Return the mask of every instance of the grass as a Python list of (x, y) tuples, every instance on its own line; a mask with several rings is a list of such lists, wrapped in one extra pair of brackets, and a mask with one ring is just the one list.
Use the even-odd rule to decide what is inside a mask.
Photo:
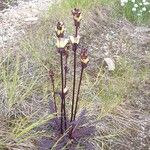
[[(20, 49), (14, 54), (8, 50), (6, 57), (0, 57), (0, 96), (2, 100), (0, 104), (0, 110), (1, 108), (0, 117), (1, 122), (0, 129), (0, 149), (8, 149), (16, 147), (20, 149), (24, 148), (29, 149), (36, 148), (37, 144), (33, 144), (39, 137), (44, 136), (53, 137), (53, 130), (49, 128), (49, 131), (43, 130), (39, 130), (41, 126), (46, 123), (54, 117), (53, 115), (49, 115), (51, 111), (48, 105), (51, 99), (51, 86), (48, 77), (48, 69), (53, 68), (56, 73), (56, 89), (59, 90), (60, 84), (59, 76), (60, 72), (55, 48), (54, 29), (55, 23), (59, 20), (64, 20), (67, 25), (67, 31), (69, 34), (73, 32), (71, 28), (72, 23), (67, 15), (73, 7), (79, 6), (84, 11), (84, 22), (90, 23), (90, 20), (86, 21), (86, 16), (89, 10), (96, 6), (99, 1), (83, 0), (82, 1), (78, 0), (75, 1), (69, 0), (50, 8), (49, 12), (34, 29), (29, 29), (28, 34), (22, 39)], [(132, 106), (127, 107), (124, 103), (128, 102), (133, 93), (140, 84), (149, 80), (149, 67), (145, 66), (139, 69), (135, 69), (136, 64), (132, 60), (121, 55), (121, 57), (117, 62), (116, 70), (112, 73), (107, 72), (103, 67), (101, 63), (98, 63), (91, 65), (84, 76), (84, 80), (82, 95), (82, 100), (80, 103), (80, 113), (85, 109), (87, 111), (85, 116), (87, 120), (77, 128), (90, 127), (93, 123), (96, 127), (96, 134), (93, 136), (88, 136), (80, 139), (78, 143), (74, 144), (72, 141), (68, 141), (66, 145), (77, 147), (77, 149), (86, 149), (85, 144), (86, 142), (91, 144), (94, 148), (101, 149), (105, 149), (112, 148), (117, 142), (123, 144), (118, 140), (126, 141), (126, 135), (130, 135), (130, 131), (134, 132), (139, 129), (137, 120), (132, 115), (133, 111), (129, 109)], [(94, 49), (96, 54), (91, 54), (91, 63), (98, 58), (102, 56), (97, 49)], [(61, 137), (52, 145), (54, 150), (63, 138), (63, 137)], [(99, 46), (94, 43), (94, 38), (92, 35), (92, 42), (94, 46)], [(108, 4), (108, 1), (104, 0), (100, 4)], [(92, 34), (95, 33), (89, 27), (89, 30)], [(86, 27), (81, 27), (87, 32)], [(57, 103), (60, 103), (59, 99), (57, 97)], [(73, 62), (69, 59), (70, 64)], [(55, 17), (53, 14), (55, 9)], [(97, 25), (100, 29), (100, 24)]]

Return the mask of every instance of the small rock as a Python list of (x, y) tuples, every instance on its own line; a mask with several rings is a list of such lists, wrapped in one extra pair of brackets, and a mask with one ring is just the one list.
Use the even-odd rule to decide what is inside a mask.
[(110, 58), (104, 58), (104, 62), (106, 63), (106, 67), (107, 66), (109, 71), (114, 71), (115, 69), (115, 65), (114, 61)]
[(23, 21), (28, 22), (36, 22), (38, 19), (38, 17), (29, 17), (31, 18), (27, 18)]
[(146, 32), (150, 32), (150, 28), (144, 27), (138, 27), (134, 30), (137, 32), (141, 32), (139, 33), (143, 32), (141, 33)]
[(1, 2), (0, 3), (0, 11), (4, 10), (5, 9), (9, 7), (5, 4)]

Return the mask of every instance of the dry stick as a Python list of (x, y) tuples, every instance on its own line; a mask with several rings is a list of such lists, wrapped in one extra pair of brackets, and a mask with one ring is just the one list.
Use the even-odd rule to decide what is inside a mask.
[(84, 66), (82, 65), (81, 71), (79, 84), (78, 87), (77, 95), (76, 100), (75, 109), (73, 121), (75, 120), (77, 111), (78, 104), (80, 91), (81, 84), (83, 75)]
[[(76, 52), (78, 44), (77, 46), (77, 44), (73, 44), (74, 58), (74, 72), (73, 85), (73, 90), (72, 103), (71, 116), (71, 120), (70, 121), (74, 120), (73, 119), (74, 105), (75, 93), (76, 79)], [(75, 37), (77, 37), (78, 32), (78, 28), (76, 25), (75, 33)]]

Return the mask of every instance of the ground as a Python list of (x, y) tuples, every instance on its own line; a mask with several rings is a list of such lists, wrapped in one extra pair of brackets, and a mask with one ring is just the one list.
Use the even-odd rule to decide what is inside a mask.
[[(84, 79), (82, 87), (80, 107), (78, 117), (79, 126), (77, 126), (77, 131), (74, 136), (80, 140), (74, 141), (65, 138), (65, 142), (60, 139), (56, 139), (57, 130), (54, 124), (53, 116), (49, 115), (53, 111), (49, 109), (51, 98), (51, 87), (47, 76), (48, 68), (53, 68), (56, 74), (57, 87), (59, 90), (59, 67), (58, 56), (55, 49), (54, 42), (55, 41), (54, 34), (55, 24), (61, 17), (66, 23), (68, 34), (70, 34), (74, 31), (71, 29), (72, 21), (70, 17), (65, 17), (69, 10), (60, 15), (61, 11), (53, 17), (41, 19), (40, 23), (28, 29), (14, 53), (10, 50), (4, 50), (8, 52), (1, 59), (1, 91), (0, 95), (2, 99), (0, 117), (2, 121), (0, 132), (2, 139), (0, 142), (0, 148), (5, 149), (41, 149), (51, 147), (51, 149), (57, 149), (60, 145), (66, 149), (93, 149), (136, 150), (149, 150), (150, 140), (150, 105), (149, 107), (150, 96), (150, 28), (142, 26), (137, 26), (123, 18), (113, 18), (112, 7), (102, 6), (98, 6), (90, 9), (90, 11), (85, 11), (83, 17), (80, 34), (82, 38), (80, 43), (80, 47), (85, 47), (89, 49), (90, 62), (84, 74)], [(104, 64), (104, 58), (111, 58), (115, 63), (115, 70), (110, 72)], [(78, 68), (77, 72), (80, 72), (80, 64), (78, 64)], [(51, 141), (54, 145), (45, 145)], [(72, 61), (71, 58), (69, 67), (71, 68)], [(73, 87), (70, 81), (68, 87)], [(80, 137), (80, 132), (86, 134)], [(70, 69), (70, 79), (72, 70)]]

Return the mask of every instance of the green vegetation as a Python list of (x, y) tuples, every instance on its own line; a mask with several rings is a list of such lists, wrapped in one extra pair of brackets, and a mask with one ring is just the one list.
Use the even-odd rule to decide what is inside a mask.
[(130, 1), (125, 2), (127, 1), (122, 1), (121, 5), (122, 5), (121, 9), (123, 9), (123, 15), (130, 21), (135, 23), (136, 24), (142, 24), (146, 23), (148, 24), (150, 20), (150, 2), (147, 0), (130, 0), (132, 1), (128, 0)]

